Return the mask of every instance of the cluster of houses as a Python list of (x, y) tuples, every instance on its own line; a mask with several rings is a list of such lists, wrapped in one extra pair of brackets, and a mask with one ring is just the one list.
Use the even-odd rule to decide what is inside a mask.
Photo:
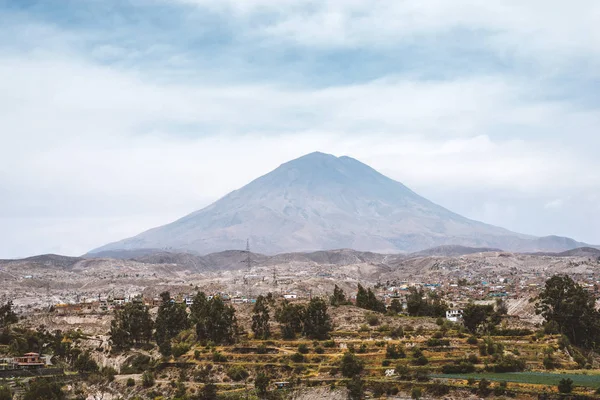
[[(159, 297), (148, 298), (141, 295), (125, 296), (105, 296), (107, 297), (98, 296), (98, 298), (89, 300), (84, 299), (83, 301), (75, 303), (62, 303), (53, 305), (53, 311), (60, 315), (90, 314), (95, 313), (110, 312), (123, 306), (128, 303), (136, 303), (143, 304), (149, 307), (157, 307), (163, 300)], [(252, 304), (256, 302), (256, 298), (238, 293), (232, 295), (224, 292), (217, 292), (207, 296), (209, 300), (218, 295), (223, 301), (233, 304)], [(193, 294), (184, 295), (180, 294), (172, 297), (171, 301), (180, 304), (185, 304), (188, 308), (193, 304), (194, 298)], [(281, 293), (281, 297), (288, 300), (294, 300), (303, 297), (295, 292)]]
[(50, 364), (48, 357), (40, 357), (40, 354), (31, 352), (33, 353), (27, 353), (20, 357), (16, 357), (0, 358), (0, 371), (9, 370), (14, 370), (37, 369), (42, 368)]

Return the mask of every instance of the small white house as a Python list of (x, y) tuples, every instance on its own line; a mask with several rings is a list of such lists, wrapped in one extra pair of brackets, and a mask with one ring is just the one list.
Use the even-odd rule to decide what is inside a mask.
[(283, 298), (284, 297), (286, 299), (297, 299), (297, 295), (295, 294), (284, 294)]
[(447, 310), (446, 313), (446, 319), (452, 322), (457, 322), (460, 320), (462, 320), (463, 312), (462, 310)]

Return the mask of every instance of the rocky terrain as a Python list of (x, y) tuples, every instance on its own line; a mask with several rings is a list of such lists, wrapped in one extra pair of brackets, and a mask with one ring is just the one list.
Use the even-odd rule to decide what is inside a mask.
[[(19, 260), (0, 260), (0, 275), (4, 283), (0, 288), (0, 297), (13, 300), (17, 309), (26, 310), (46, 308), (57, 304), (88, 301), (108, 296), (133, 296), (142, 294), (148, 298), (167, 290), (184, 295), (195, 292), (199, 288), (207, 292), (222, 292), (248, 297), (269, 293), (293, 293), (303, 296), (330, 294), (336, 283), (348, 292), (354, 292), (358, 283), (372, 286), (378, 283), (393, 282), (438, 284), (447, 287), (462, 278), (476, 284), (484, 281), (492, 283), (504, 279), (511, 284), (515, 297), (529, 295), (529, 285), (541, 285), (545, 278), (557, 273), (566, 273), (591, 280), (600, 273), (600, 259), (588, 251), (577, 251), (575, 256), (560, 254), (550, 255), (510, 253), (498, 251), (475, 252), (475, 249), (454, 247), (429, 251), (440, 255), (403, 254), (397, 255), (357, 252), (352, 250), (325, 251), (310, 253), (291, 253), (269, 256), (239, 251), (230, 251), (201, 256), (187, 254), (162, 252), (137, 256), (129, 259), (107, 258), (75, 258), (52, 255), (40, 256)], [(250, 271), (246, 263), (250, 257)], [(522, 309), (516, 308), (515, 315)]]

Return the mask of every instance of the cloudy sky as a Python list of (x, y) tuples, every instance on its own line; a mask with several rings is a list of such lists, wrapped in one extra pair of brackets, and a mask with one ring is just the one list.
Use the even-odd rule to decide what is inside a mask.
[(529, 234), (566, 236), (600, 245), (600, 7), (598, 0), (378, 0), (0, 0), (0, 257), (17, 257), (50, 252), (74, 255), (170, 221), (202, 207), (290, 159), (315, 150), (357, 158), (438, 203), (468, 217)]

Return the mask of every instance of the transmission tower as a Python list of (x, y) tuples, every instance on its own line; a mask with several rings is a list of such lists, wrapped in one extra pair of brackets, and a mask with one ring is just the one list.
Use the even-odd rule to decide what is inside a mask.
[(249, 243), (249, 239), (247, 239), (246, 250), (246, 259), (245, 261), (247, 269), (247, 272), (250, 272), (252, 263), (250, 255), (251, 254), (250, 249)]

